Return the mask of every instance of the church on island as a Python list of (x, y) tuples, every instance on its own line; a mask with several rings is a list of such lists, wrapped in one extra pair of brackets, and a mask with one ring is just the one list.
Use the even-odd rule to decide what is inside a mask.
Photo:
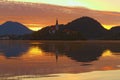
[(57, 21), (56, 19), (56, 24), (53, 28), (52, 26), (51, 29), (49, 31), (50, 34), (55, 34), (59, 29), (58, 19)]

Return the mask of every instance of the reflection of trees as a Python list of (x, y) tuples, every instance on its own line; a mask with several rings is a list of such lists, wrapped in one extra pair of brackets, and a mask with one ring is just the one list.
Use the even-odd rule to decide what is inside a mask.
[(65, 44), (61, 43), (56, 43), (52, 42), (54, 43), (44, 43), (44, 45), (39, 45), (40, 48), (44, 50), (43, 51), (47, 52), (51, 52), (58, 56), (59, 55), (65, 55), (69, 57), (74, 60), (78, 61), (79, 62), (90, 62), (95, 60), (99, 60), (97, 59), (102, 55), (103, 51), (107, 50), (105, 49), (110, 49), (112, 51), (116, 51), (114, 52), (118, 51), (120, 52), (118, 48), (120, 47), (120, 45), (118, 44), (102, 43), (63, 43)]
[(67, 56), (71, 57), (71, 59), (78, 60), (76, 61), (83, 62), (88, 62), (96, 60), (100, 57), (103, 51), (103, 49), (102, 48), (95, 45), (87, 45), (83, 46), (79, 46), (79, 47), (74, 46), (74, 48), (69, 51), (68, 50)]
[(17, 43), (15, 42), (9, 43), (3, 42), (5, 43), (1, 43), (0, 46), (0, 52), (2, 52), (4, 56), (8, 57), (6, 58), (15, 57), (19, 57), (29, 50), (30, 47), (35, 46), (39, 47), (42, 52), (49, 52), (45, 54), (54, 53), (55, 57), (56, 55), (56, 61), (58, 58), (58, 56), (64, 55), (69, 57), (74, 60), (81, 62), (90, 62), (96, 60), (102, 55), (103, 51), (105, 51), (107, 49), (111, 50), (113, 52), (120, 52), (120, 43), (89, 43), (91, 42), (85, 43), (83, 43), (79, 42), (81, 43), (73, 42), (74, 43), (70, 42), (43, 42), (43, 44), (29, 44), (31, 43), (26, 44), (17, 42)]
[(113, 52), (120, 52), (120, 43), (118, 43), (114, 44), (110, 45), (112, 44), (108, 44), (106, 48), (108, 47), (108, 49), (109, 49)]
[(74, 60), (82, 62), (87, 62), (95, 60), (99, 59), (97, 58), (100, 57), (104, 49), (101, 49), (103, 48), (98, 46), (92, 45), (86, 45), (72, 44), (53, 44), (55, 45), (49, 44), (44, 45), (46, 44), (39, 46), (43, 49), (45, 50), (43, 51), (50, 52), (54, 52), (57, 56), (58, 54), (58, 53), (62, 55), (65, 55), (69, 57)]

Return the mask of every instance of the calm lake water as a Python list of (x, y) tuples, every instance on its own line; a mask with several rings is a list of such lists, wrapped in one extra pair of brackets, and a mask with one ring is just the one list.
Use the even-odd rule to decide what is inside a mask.
[(0, 80), (120, 80), (120, 41), (18, 41), (20, 40), (16, 41), (3, 40), (5, 41), (0, 41)]

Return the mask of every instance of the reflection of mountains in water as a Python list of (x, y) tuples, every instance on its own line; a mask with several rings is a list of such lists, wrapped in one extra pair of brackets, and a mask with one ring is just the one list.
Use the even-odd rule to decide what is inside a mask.
[(1, 42), (0, 45), (0, 52), (2, 52), (4, 56), (6, 56), (8, 58), (15, 57), (19, 57), (28, 51), (29, 48), (30, 50), (30, 47), (37, 46), (44, 52), (49, 52), (54, 53), (54, 56), (55, 54), (57, 59), (59, 55), (64, 55), (70, 57), (70, 58), (79, 62), (90, 62), (95, 60), (99, 60), (98, 59), (106, 49), (108, 49), (112, 51), (113, 52), (118, 52), (116, 53), (120, 52), (119, 46), (120, 48), (120, 44), (119, 42), (117, 43), (107, 43), (101, 42), (103, 43), (99, 42), (101, 43), (97, 42), (82, 42), (84, 43), (80, 42), (43, 42), (43, 44), (33, 44), (29, 43), (27, 44), (25, 43), (24, 45), (24, 41), (20, 43), (19, 42), (15, 43), (17, 42), (13, 43), (15, 42)]
[(49, 43), (42, 45), (39, 46), (43, 49), (41, 50), (44, 50), (46, 52), (51, 52), (56, 54), (56, 56), (63, 55), (65, 55), (69, 57), (74, 60), (78, 61), (79, 62), (90, 62), (96, 60), (98, 60), (99, 57), (103, 55), (102, 54), (105, 50), (109, 50), (116, 53), (116, 52), (120, 52), (119, 46), (120, 48), (120, 43), (103, 43), (105, 42), (101, 43), (94, 42), (90, 43), (92, 42), (83, 43), (79, 43), (75, 42), (77, 43), (63, 43), (65, 44), (61, 43)]
[(26, 52), (30, 46), (28, 45), (23, 44), (19, 42), (9, 41), (1, 41), (0, 44), (0, 52), (4, 54), (1, 54), (8, 58), (15, 57), (19, 57), (25, 53), (23, 52)]

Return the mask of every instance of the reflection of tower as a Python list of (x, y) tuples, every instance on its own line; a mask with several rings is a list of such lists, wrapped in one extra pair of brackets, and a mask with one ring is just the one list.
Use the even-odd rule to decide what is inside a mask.
[(51, 47), (52, 51), (52, 52), (56, 53), (55, 54), (56, 63), (58, 60), (59, 54), (58, 50), (55, 45), (56, 44), (53, 44), (51, 45), (52, 49)]
[(57, 49), (55, 53), (56, 58), (56, 62), (58, 62), (58, 57), (59, 57)]

